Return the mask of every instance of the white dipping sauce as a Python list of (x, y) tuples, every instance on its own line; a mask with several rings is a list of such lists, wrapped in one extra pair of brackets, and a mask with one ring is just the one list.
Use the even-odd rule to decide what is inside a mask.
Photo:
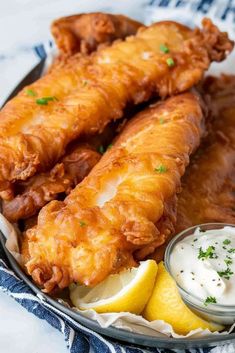
[(171, 273), (180, 287), (192, 294), (203, 300), (205, 305), (213, 303), (228, 305), (235, 305), (235, 228), (227, 226), (220, 229), (201, 231), (198, 227), (193, 235), (187, 237), (175, 245), (171, 253), (170, 262)]

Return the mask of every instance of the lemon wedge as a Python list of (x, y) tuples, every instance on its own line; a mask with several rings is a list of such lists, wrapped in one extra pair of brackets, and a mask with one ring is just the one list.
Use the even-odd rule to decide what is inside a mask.
[(205, 329), (209, 329), (211, 331), (219, 331), (223, 329), (223, 327), (217, 324), (211, 323), (201, 318), (189, 309), (183, 301), (180, 295), (176, 284), (174, 280), (166, 270), (162, 261), (158, 266), (158, 271), (154, 288), (151, 296), (145, 308), (143, 315), (148, 321), (159, 320), (163, 320), (171, 325), (176, 333), (185, 335), (192, 330), (199, 328)]
[(138, 314), (142, 312), (153, 290), (157, 272), (157, 263), (153, 260), (148, 260), (140, 263), (139, 267), (125, 270), (118, 274), (110, 275), (102, 282), (93, 288), (91, 288), (81, 285), (72, 285), (70, 288), (70, 297), (73, 304), (81, 310), (92, 309), (100, 313), (113, 312), (121, 312), (123, 311)]

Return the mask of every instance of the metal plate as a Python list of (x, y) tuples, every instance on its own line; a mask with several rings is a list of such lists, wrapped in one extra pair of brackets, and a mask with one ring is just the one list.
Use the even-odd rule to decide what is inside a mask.
[[(21, 269), (16, 261), (8, 251), (5, 246), (5, 236), (0, 232), (0, 242), (11, 267), (20, 278), (27, 283), (27, 284), (36, 294), (40, 294), (49, 303), (81, 324), (103, 335), (117, 340), (126, 342), (145, 347), (152, 347), (174, 349), (182, 349), (197, 348), (212, 347), (218, 345), (222, 345), (231, 343), (235, 343), (235, 333), (224, 335), (201, 338), (178, 339), (170, 338), (157, 338), (153, 336), (150, 336), (134, 333), (113, 327), (103, 328), (95, 321), (87, 318), (78, 313), (74, 310), (67, 307), (48, 295), (44, 294)], [(9, 96), (5, 103), (19, 92), (24, 86), (33, 82), (41, 76), (45, 62), (45, 60), (43, 60), (25, 77)]]

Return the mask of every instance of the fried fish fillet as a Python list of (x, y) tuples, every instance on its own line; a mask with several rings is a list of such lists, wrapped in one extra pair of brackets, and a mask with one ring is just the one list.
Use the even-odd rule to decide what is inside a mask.
[(80, 14), (61, 18), (54, 21), (51, 26), (51, 31), (60, 54), (56, 56), (48, 70), (50, 72), (66, 65), (71, 56), (77, 53), (81, 53), (86, 55), (101, 48), (111, 45), (114, 40), (123, 39), (128, 36), (136, 34), (138, 28), (143, 27), (144, 25), (125, 16), (121, 15), (113, 15), (102, 13), (91, 13), (87, 14)]
[(64, 201), (52, 201), (40, 211), (37, 226), (27, 231), (23, 248), (28, 248), (29, 260), (26, 264), (27, 271), (33, 277), (34, 281), (43, 287), (45, 291), (50, 292), (55, 287), (64, 288), (72, 282), (79, 282), (88, 285), (94, 285), (98, 283), (111, 273), (117, 272), (124, 267), (133, 266), (135, 259), (140, 259), (163, 243), (173, 230), (176, 219), (176, 194), (180, 188), (180, 180), (189, 161), (189, 155), (198, 147), (203, 130), (203, 115), (199, 98), (191, 93), (186, 93), (169, 99), (165, 102), (159, 103), (140, 113), (126, 126), (112, 148), (108, 150), (89, 175), (70, 194)]
[(213, 222), (222, 222), (235, 224), (235, 76), (224, 76), (217, 78), (208, 78), (204, 85), (204, 89), (210, 96), (211, 101), (209, 106), (214, 118), (209, 136), (194, 157), (184, 176), (182, 184), (182, 192), (179, 196), (177, 222), (176, 232), (178, 232), (191, 226), (202, 223)]
[(61, 55), (70, 56), (78, 52), (85, 54), (88, 54), (96, 50), (100, 47), (111, 43), (116, 39), (123, 39), (128, 36), (136, 34), (139, 27), (144, 25), (123, 15), (114, 15), (97, 12), (98, 13), (79, 14), (60, 18), (54, 21), (51, 26), (51, 31)]
[[(109, 122), (122, 117), (124, 109), (127, 105), (136, 104), (147, 100), (158, 93), (162, 97), (186, 90), (201, 79), (205, 70), (209, 67), (211, 61), (222, 61), (234, 45), (228, 38), (226, 33), (221, 33), (209, 20), (204, 19), (202, 31), (198, 29), (192, 30), (174, 22), (161, 22), (139, 30), (137, 35), (128, 38), (96, 53), (78, 60), (74, 56), (65, 67), (53, 71), (25, 89), (8, 103), (0, 113), (0, 191), (7, 190), (15, 180), (25, 180), (39, 171), (48, 170), (63, 154), (68, 143), (77, 138), (83, 133), (87, 134), (102, 131)], [(160, 48), (163, 43), (168, 47), (168, 53), (163, 53)]]
[(68, 194), (80, 182), (84, 179), (99, 160), (101, 155), (88, 144), (84, 144), (80, 143), (75, 145), (70, 152), (65, 155), (60, 162), (55, 165), (49, 172), (41, 173), (37, 174), (26, 181), (19, 182), (16, 186), (18, 190), (17, 196), (11, 200), (2, 202), (2, 214), (11, 222), (16, 222), (22, 219), (26, 219), (37, 214), (40, 209), (50, 201), (56, 199), (63, 194)]
[[(203, 141), (200, 147), (192, 158), (185, 174), (182, 179), (182, 192), (178, 195), (177, 216), (177, 220), (175, 234), (194, 225), (202, 223), (215, 222), (235, 223), (235, 213), (234, 209), (235, 201), (235, 186), (234, 182), (235, 178), (235, 76), (222, 75), (220, 78), (210, 77), (206, 78), (200, 90), (201, 94), (207, 97), (207, 103), (209, 114), (207, 128), (210, 131)], [(158, 262), (163, 259), (166, 247), (172, 237), (168, 237), (167, 241), (150, 256)]]
[[(12, 190), (12, 197), (5, 198), (2, 202), (2, 214), (11, 222), (16, 222), (20, 220), (31, 218), (32, 216), (37, 215), (40, 209), (51, 200), (62, 199), (80, 182), (86, 177), (91, 170), (100, 159), (105, 147), (109, 145), (115, 135), (116, 125), (113, 123), (107, 126), (101, 134), (90, 136), (84, 136), (78, 141), (73, 142), (68, 148), (65, 155), (52, 169), (46, 172), (39, 173), (24, 181), (17, 182)], [(26, 224), (31, 224), (30, 219)]]

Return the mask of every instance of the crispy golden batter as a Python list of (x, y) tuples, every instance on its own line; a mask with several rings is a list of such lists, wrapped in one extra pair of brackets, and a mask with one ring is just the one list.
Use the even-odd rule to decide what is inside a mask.
[(17, 185), (18, 193), (16, 197), (9, 201), (2, 201), (2, 211), (4, 216), (11, 222), (16, 222), (21, 219), (25, 219), (33, 216), (38, 213), (39, 210), (50, 201), (58, 198), (62, 194), (68, 194), (87, 175), (99, 160), (101, 155), (93, 149), (91, 145), (85, 144), (78, 144), (73, 147), (71, 151), (65, 155), (62, 160), (53, 167), (53, 169), (48, 172), (37, 174), (26, 181), (20, 182)]
[(202, 125), (203, 116), (198, 97), (190, 93), (186, 93), (169, 99), (165, 102), (159, 103), (140, 113), (126, 126), (112, 148), (107, 152), (85, 180), (76, 187), (64, 201), (52, 201), (40, 211), (37, 226), (27, 231), (27, 244), (23, 247), (29, 249), (30, 260), (26, 264), (27, 271), (39, 285), (43, 286), (45, 291), (49, 292), (56, 286), (62, 288), (68, 286), (72, 281), (93, 285), (103, 280), (107, 275), (118, 271), (124, 267), (133, 266), (134, 259), (140, 259), (145, 256), (163, 243), (173, 230), (176, 219), (175, 205), (177, 192), (180, 188), (180, 180), (189, 161), (189, 155), (198, 147), (203, 129)]
[[(193, 30), (173, 22), (160, 22), (138, 32), (137, 36), (128, 37), (126, 41), (119, 42), (88, 57), (77, 60), (74, 56), (65, 67), (53, 71), (25, 89), (5, 106), (0, 114), (0, 191), (7, 190), (15, 180), (25, 180), (37, 171), (48, 170), (64, 153), (67, 144), (78, 137), (82, 133), (93, 133), (97, 131), (102, 131), (109, 121), (120, 118), (127, 104), (136, 104), (147, 100), (158, 92), (162, 97), (186, 90), (200, 80), (212, 60), (221, 61), (234, 46), (225, 33), (221, 33), (209, 20), (203, 20), (203, 30)], [(159, 48), (162, 43), (166, 44), (171, 52), (163, 54)]]
[(196, 224), (211, 222), (216, 222), (235, 223), (235, 119), (235, 76), (223, 76), (220, 78), (208, 78), (205, 82), (203, 90), (210, 94), (211, 101), (209, 106), (214, 118), (209, 136), (194, 157), (184, 176), (182, 184), (183, 190), (179, 196), (177, 222), (177, 226), (176, 230), (179, 231)]
[[(191, 160), (182, 179), (182, 191), (178, 196), (176, 233), (196, 224), (211, 222), (216, 222), (235, 223), (235, 214), (234, 210), (235, 200), (235, 186), (234, 182), (235, 178), (235, 76), (229, 76), (223, 75), (219, 78), (211, 77), (206, 78), (200, 90), (202, 95), (207, 97), (209, 115), (207, 122), (209, 121), (209, 133), (203, 141), (200, 147)], [(171, 237), (150, 256), (158, 262), (163, 259), (166, 247), (171, 238)]]
[(100, 47), (111, 43), (116, 39), (123, 39), (128, 36), (136, 34), (139, 27), (143, 26), (142, 24), (127, 17), (122, 15), (114, 15), (102, 13), (90, 13), (86, 14), (80, 14), (64, 17), (53, 21), (51, 27), (51, 31), (61, 55), (70, 56), (78, 52), (85, 54), (88, 54), (96, 50)]

